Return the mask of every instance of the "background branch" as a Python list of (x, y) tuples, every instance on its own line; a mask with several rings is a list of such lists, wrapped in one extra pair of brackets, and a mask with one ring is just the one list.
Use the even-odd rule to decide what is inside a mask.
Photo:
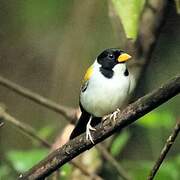
[(165, 14), (167, 14), (168, 6), (169, 3), (168, 0), (148, 0), (147, 2), (146, 0), (145, 6), (142, 13), (139, 27), (139, 31), (136, 42), (135, 41), (136, 54), (136, 58), (140, 60), (139, 58), (149, 59), (152, 51), (153, 51), (154, 46), (157, 41), (159, 35), (162, 27), (162, 23), (164, 22), (165, 18)]
[(165, 158), (170, 149), (174, 143), (176, 138), (177, 138), (178, 134), (180, 130), (180, 121), (178, 121), (175, 126), (172, 132), (168, 138), (161, 152), (159, 157), (155, 163), (147, 179), (150, 180), (154, 179), (155, 176), (157, 172)]
[[(44, 147), (49, 149), (53, 146), (51, 144), (44, 139), (40, 137), (36, 131), (30, 126), (20, 121), (9, 114), (0, 106), (0, 118), (1, 118), (5, 121), (9, 122), (19, 129), (26, 135), (32, 139), (37, 141), (38, 142)], [(74, 161), (70, 161), (70, 162), (73, 166), (77, 168), (85, 175), (92, 178), (92, 179), (97, 180), (102, 180), (102, 178), (95, 174), (92, 174), (90, 173), (83, 167), (78, 163)]]
[(135, 57), (133, 57), (135, 61), (130, 62), (130, 66), (132, 71), (133, 77), (135, 78), (134, 89), (135, 89), (133, 93), (135, 97), (138, 96), (139, 88), (141, 83), (144, 78), (145, 73), (148, 66), (151, 60), (151, 57), (156, 44), (158, 41), (159, 36), (162, 28), (163, 28), (162, 24), (165, 23), (166, 17), (165, 15), (168, 14), (168, 6), (170, 2), (167, 1), (169, 0), (147, 0), (145, 3), (144, 8), (142, 12), (140, 20), (139, 29), (136, 41), (133, 44), (131, 41), (127, 41), (127, 49), (131, 51), (134, 56)]
[(47, 141), (39, 137), (34, 129), (30, 126), (22, 122), (21, 122), (9, 114), (5, 112), (5, 111), (1, 106), (0, 109), (0, 118), (5, 119), (3, 120), (9, 122), (14, 125), (19, 129), (25, 134), (32, 138), (32, 139), (36, 139), (38, 141), (45, 147), (49, 148), (50, 145), (49, 144)]
[[(108, 118), (106, 121), (105, 125), (102, 123), (97, 126), (97, 132), (92, 133), (94, 141), (96, 144), (102, 141), (116, 132), (127, 126), (135, 121), (139, 118), (146, 114), (168, 100), (176, 95), (180, 92), (180, 76), (177, 76), (161, 87), (139, 99), (135, 102), (131, 104), (120, 113), (122, 114), (118, 114), (118, 117), (114, 126), (112, 126), (111, 120)], [(36, 179), (45, 178), (64, 164), (80, 154), (81, 153), (93, 147), (95, 145), (85, 139), (85, 133), (70, 141), (66, 144), (52, 153), (38, 164), (24, 174), (19, 177), (19, 179)]]
[(101, 152), (102, 157), (108, 161), (106, 162), (110, 162), (111, 164), (116, 170), (119, 174), (120, 176), (121, 177), (126, 180), (130, 180), (131, 179), (127, 173), (121, 165), (121, 164), (116, 161), (116, 160), (107, 150), (102, 144), (98, 144), (96, 147), (99, 151), (100, 152)]
[(61, 105), (58, 104), (53, 101), (50, 100), (40, 95), (29, 90), (6, 79), (0, 76), (0, 84), (5, 87), (12, 90), (20, 95), (25, 97), (35, 102), (56, 112), (57, 112), (62, 115), (68, 120), (70, 120), (71, 123), (74, 123), (77, 119), (77, 114), (76, 109), (68, 107)]

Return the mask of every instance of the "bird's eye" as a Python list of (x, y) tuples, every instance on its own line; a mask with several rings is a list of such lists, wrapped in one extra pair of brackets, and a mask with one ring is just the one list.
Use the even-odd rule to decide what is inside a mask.
[(113, 54), (109, 54), (108, 57), (112, 59), (114, 58), (114, 55)]

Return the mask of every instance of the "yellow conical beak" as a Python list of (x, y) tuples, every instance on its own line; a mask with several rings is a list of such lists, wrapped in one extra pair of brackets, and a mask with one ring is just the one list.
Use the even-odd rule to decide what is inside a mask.
[(125, 62), (131, 58), (131, 56), (130, 55), (126, 53), (122, 53), (118, 58), (118, 62)]

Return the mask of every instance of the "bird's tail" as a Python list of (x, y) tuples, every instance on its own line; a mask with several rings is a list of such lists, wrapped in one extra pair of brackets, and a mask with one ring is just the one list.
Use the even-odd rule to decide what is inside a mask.
[(72, 132), (70, 136), (70, 139), (72, 139), (78, 136), (82, 133), (86, 131), (86, 125), (90, 118), (90, 114), (88, 113), (82, 112), (82, 113), (76, 125), (75, 126), (75, 127)]

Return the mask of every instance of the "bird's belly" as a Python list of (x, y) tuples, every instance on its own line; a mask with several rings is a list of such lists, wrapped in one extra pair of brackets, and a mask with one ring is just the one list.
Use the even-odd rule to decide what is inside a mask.
[(129, 81), (117, 81), (113, 82), (112, 80), (110, 81), (106, 80), (109, 82), (104, 82), (100, 84), (90, 84), (86, 91), (83, 94), (82, 92), (80, 98), (81, 104), (86, 111), (93, 115), (97, 117), (101, 117), (110, 113), (114, 111), (118, 108), (120, 108), (126, 99), (128, 94), (129, 86)]

